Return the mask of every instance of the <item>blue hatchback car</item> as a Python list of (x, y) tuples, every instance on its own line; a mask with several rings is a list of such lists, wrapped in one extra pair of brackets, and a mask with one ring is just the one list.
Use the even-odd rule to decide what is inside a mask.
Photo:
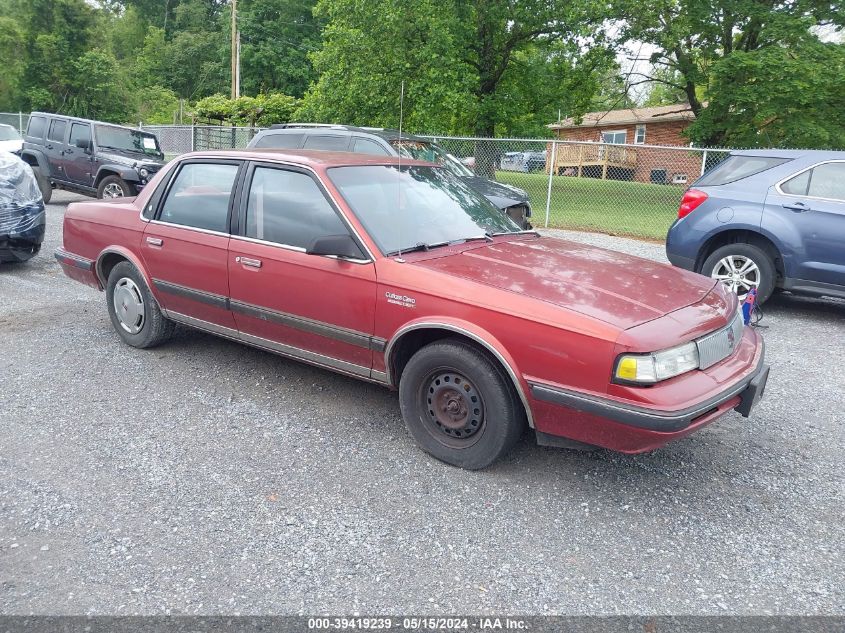
[(676, 220), (669, 230), (666, 245), (667, 257), (673, 265), (718, 279), (743, 298), (753, 286), (757, 289), (757, 301), (764, 302), (776, 288), (806, 294), (845, 297), (845, 152), (784, 150), (733, 151), (729, 157), (698, 179), (684, 194)]

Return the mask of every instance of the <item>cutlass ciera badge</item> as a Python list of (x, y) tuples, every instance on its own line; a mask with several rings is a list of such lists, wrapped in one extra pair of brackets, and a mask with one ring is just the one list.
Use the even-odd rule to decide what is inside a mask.
[(390, 303), (409, 308), (414, 308), (416, 304), (415, 298), (410, 297), (406, 295), (401, 295), (388, 291), (384, 294), (389, 304)]

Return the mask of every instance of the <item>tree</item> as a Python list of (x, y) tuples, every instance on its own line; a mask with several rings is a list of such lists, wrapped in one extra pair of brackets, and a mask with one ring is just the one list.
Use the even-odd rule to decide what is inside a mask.
[(0, 76), (0, 110), (15, 110), (22, 106), (21, 101), (19, 87), (25, 68), (24, 54), (25, 50), (25, 35), (19, 24), (15, 20), (5, 17), (0, 17), (0, 59), (5, 60), (3, 72)]
[(250, 94), (277, 91), (297, 97), (303, 96), (308, 86), (317, 78), (308, 55), (319, 47), (322, 22), (314, 18), (313, 11), (316, 0), (240, 0), (238, 7), (238, 24), (241, 41), (241, 84), (243, 92)]
[[(709, 81), (718, 68), (732, 65), (730, 58), (735, 54), (748, 55), (771, 48), (785, 47), (797, 52), (818, 42), (811, 29), (828, 24), (842, 24), (845, 18), (836, 0), (656, 0), (646, 2), (641, 0), (614, 0), (614, 10), (626, 21), (620, 39), (638, 41), (653, 47), (655, 52), (646, 59), (660, 72), (655, 74), (641, 73), (639, 81), (660, 83), (672, 90), (681, 91), (697, 117), (701, 115), (706, 101), (715, 95)], [(710, 143), (719, 143), (724, 140), (716, 127), (711, 127), (715, 135), (700, 140)], [(770, 90), (779, 90), (777, 82), (769, 85)]]
[[(319, 0), (315, 12), (326, 21), (322, 48), (311, 56), (319, 78), (306, 95), (300, 116), (319, 121), (398, 127), (402, 109), (405, 129), (443, 133), (469, 133), (485, 138), (500, 133), (549, 134), (545, 126), (556, 118), (559, 108), (569, 113), (585, 108), (596, 85), (589, 73), (612, 62), (599, 37), (578, 39), (600, 15), (599, 5), (588, 2), (576, 4), (553, 0), (379, 0), (364, 3), (353, 0)], [(493, 152), (478, 147), (476, 169), (481, 173), (493, 172)], [(404, 81), (404, 101), (400, 103), (400, 91)]]
[(690, 138), (702, 142), (716, 138), (725, 145), (737, 147), (804, 147), (845, 149), (845, 45), (807, 41), (799, 50), (783, 46), (773, 46), (747, 52), (737, 52), (715, 64), (711, 72), (710, 100), (689, 130)]

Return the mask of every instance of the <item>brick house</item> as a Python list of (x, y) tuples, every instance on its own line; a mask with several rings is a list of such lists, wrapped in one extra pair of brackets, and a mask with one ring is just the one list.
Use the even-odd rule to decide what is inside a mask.
[(700, 174), (700, 158), (696, 154), (645, 147), (637, 149), (637, 145), (688, 146), (690, 142), (681, 134), (695, 117), (687, 104), (586, 113), (579, 124), (572, 117), (549, 125), (558, 139), (584, 143), (558, 146), (555, 163), (559, 174), (644, 182), (684, 184)]

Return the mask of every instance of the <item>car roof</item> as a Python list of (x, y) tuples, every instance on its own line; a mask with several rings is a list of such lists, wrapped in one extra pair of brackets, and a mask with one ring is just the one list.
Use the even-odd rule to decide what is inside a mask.
[(104, 121), (94, 120), (62, 114), (37, 111), (30, 113), (30, 117), (35, 116), (59, 118), (70, 120), (75, 122), (86, 123), (97, 125), (101, 125), (119, 128), (126, 129), (154, 136), (154, 134), (145, 130), (133, 127), (116, 124)]
[(841, 151), (825, 150), (799, 150), (777, 149), (757, 149), (753, 150), (732, 150), (730, 155), (793, 159), (805, 157), (816, 159), (845, 159), (845, 152)]
[(401, 139), (405, 140), (421, 142), (431, 142), (428, 140), (403, 131), (400, 136), (399, 130), (389, 128), (363, 127), (353, 126), (342, 124), (319, 124), (297, 123), (287, 123), (285, 124), (277, 124), (271, 125), (268, 129), (263, 131), (262, 134), (277, 133), (281, 131), (295, 132), (311, 132), (316, 133), (330, 131), (336, 131), (363, 134), (368, 134), (376, 136), (388, 141)]
[(317, 150), (302, 150), (259, 148), (250, 149), (218, 150), (199, 151), (181, 155), (178, 160), (189, 158), (234, 158), (259, 161), (266, 160), (299, 164), (310, 166), (330, 167), (368, 165), (404, 165), (441, 167), (436, 163), (393, 156), (380, 156), (348, 152)]

